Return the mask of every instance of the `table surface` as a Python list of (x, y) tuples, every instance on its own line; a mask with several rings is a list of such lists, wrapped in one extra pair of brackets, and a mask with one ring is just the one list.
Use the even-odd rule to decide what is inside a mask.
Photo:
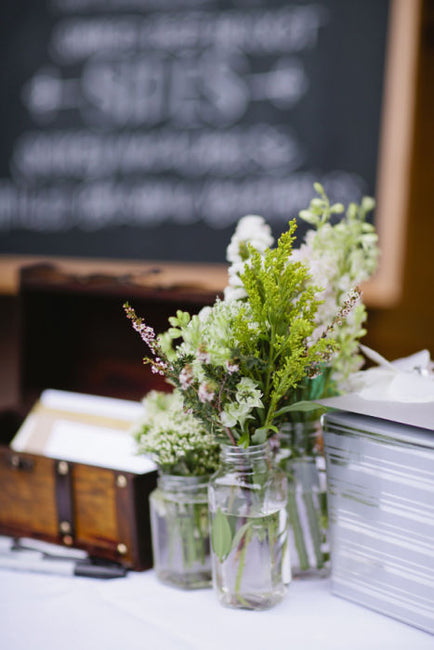
[(5, 650), (140, 650), (266, 650), (277, 648), (296, 650), (370, 650), (434, 650), (434, 636), (335, 596), (331, 593), (329, 579), (293, 580), (283, 601), (272, 609), (260, 612), (226, 609), (219, 604), (212, 590), (181, 591), (159, 583), (153, 571), (138, 573), (131, 572), (124, 578), (109, 580), (29, 573), (2, 569), (0, 573), (0, 647)]

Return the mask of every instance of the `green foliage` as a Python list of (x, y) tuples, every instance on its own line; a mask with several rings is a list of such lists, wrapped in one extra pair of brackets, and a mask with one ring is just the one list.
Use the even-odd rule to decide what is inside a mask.
[[(257, 420), (255, 430), (271, 432), (277, 407), (288, 392), (296, 387), (302, 379), (316, 372), (317, 367), (331, 356), (334, 346), (332, 339), (326, 336), (308, 345), (307, 341), (315, 329), (315, 316), (320, 301), (315, 298), (315, 286), (306, 286), (309, 276), (306, 267), (300, 263), (292, 263), (290, 259), (296, 224), (292, 221), (287, 232), (280, 237), (276, 248), (267, 250), (263, 255), (254, 250), (250, 249), (250, 263), (240, 275), (247, 295), (246, 302), (249, 306), (253, 326), (247, 322), (246, 309), (240, 311), (234, 320), (233, 329), (238, 342), (241, 374), (249, 374), (262, 390), (264, 407)], [(256, 435), (254, 441), (262, 439), (263, 433)]]
[(211, 541), (213, 550), (220, 562), (223, 562), (230, 553), (232, 546), (232, 531), (229, 522), (227, 518), (219, 507), (213, 516), (211, 528)]

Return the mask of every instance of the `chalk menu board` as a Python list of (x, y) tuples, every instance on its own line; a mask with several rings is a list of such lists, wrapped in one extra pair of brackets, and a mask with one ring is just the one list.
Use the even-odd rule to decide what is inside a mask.
[(312, 198), (314, 180), (323, 182), (332, 199), (347, 202), (375, 192), (389, 2), (385, 0), (309, 0), (293, 2), (273, 0), (2, 0), (0, 31), (1, 43), (0, 253), (221, 262), (237, 220), (245, 214), (260, 214), (267, 218), (277, 236)]

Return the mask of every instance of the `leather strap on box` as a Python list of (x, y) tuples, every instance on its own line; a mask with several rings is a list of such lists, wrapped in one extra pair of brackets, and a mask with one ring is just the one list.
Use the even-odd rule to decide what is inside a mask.
[(55, 462), (55, 478), (56, 500), (58, 520), (58, 531), (63, 541), (67, 546), (73, 543), (75, 534), (74, 527), (73, 497), (72, 484), (72, 465), (66, 461), (61, 460)]

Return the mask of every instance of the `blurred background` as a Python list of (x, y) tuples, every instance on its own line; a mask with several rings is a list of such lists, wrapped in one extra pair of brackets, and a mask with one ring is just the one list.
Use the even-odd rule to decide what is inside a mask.
[[(425, 348), (434, 351), (433, 185), (434, 181), (434, 0), (298, 0), (2, 0), (0, 27), (0, 407), (26, 409), (42, 388), (51, 387), (139, 399), (152, 383), (141, 365), (142, 345), (122, 314), (122, 303), (129, 299), (156, 329), (166, 329), (167, 317), (179, 307), (193, 311), (212, 301), (225, 285), (225, 250), (238, 219), (246, 213), (261, 214), (269, 221), (276, 237), (312, 198), (314, 181), (322, 182), (331, 199), (348, 203), (370, 194), (378, 203), (372, 218), (380, 235), (382, 258), (377, 276), (364, 289), (369, 316), (364, 342), (391, 360)], [(299, 240), (306, 232), (300, 222)]]

